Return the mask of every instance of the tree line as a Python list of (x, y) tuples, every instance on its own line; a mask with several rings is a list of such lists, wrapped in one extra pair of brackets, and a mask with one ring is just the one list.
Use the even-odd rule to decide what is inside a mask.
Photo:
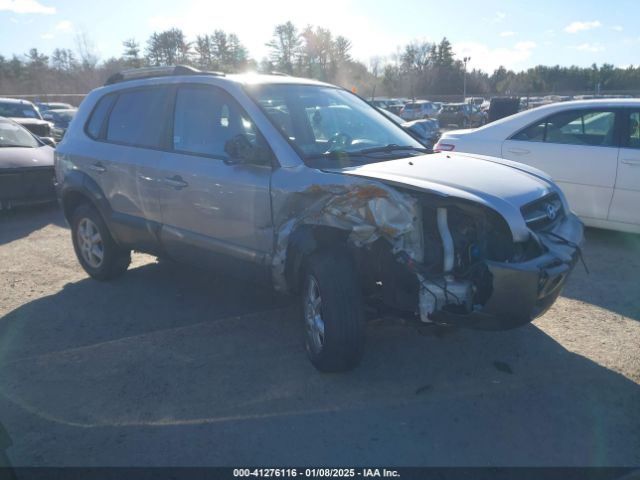
[(87, 34), (77, 34), (75, 49), (56, 48), (48, 56), (34, 48), (22, 55), (13, 54), (10, 59), (0, 55), (0, 95), (71, 93), (84, 93), (102, 84), (112, 74), (128, 68), (182, 64), (205, 70), (231, 73), (247, 71), (276, 72), (322, 80), (356, 90), (361, 96), (432, 97), (461, 95), (466, 76), (467, 95), (534, 95), (569, 92), (609, 92), (632, 91), (640, 94), (640, 67), (617, 68), (609, 64), (584, 67), (539, 66), (518, 72), (501, 67), (490, 73), (475, 69), (467, 71), (464, 62), (455, 56), (452, 45), (446, 37), (439, 42), (414, 41), (401, 47), (391, 57), (373, 57), (367, 65), (353, 58), (351, 41), (343, 36), (333, 34), (329, 29), (309, 25), (301, 29), (290, 21), (274, 27), (272, 37), (265, 43), (270, 54), (259, 61), (251, 57), (249, 51), (235, 33), (218, 30), (190, 39), (178, 28), (155, 32), (142, 44), (134, 38), (123, 40), (121, 55), (100, 61), (98, 53)]

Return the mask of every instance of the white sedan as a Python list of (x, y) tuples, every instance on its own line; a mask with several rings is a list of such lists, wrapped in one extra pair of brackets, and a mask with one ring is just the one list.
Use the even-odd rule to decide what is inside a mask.
[(445, 132), (433, 150), (464, 152), (500, 157), (530, 165), (548, 173), (564, 191), (571, 207), (586, 225), (629, 232), (640, 233), (640, 99), (619, 100), (591, 100), (564, 102), (543, 106), (507, 117), (477, 129)]

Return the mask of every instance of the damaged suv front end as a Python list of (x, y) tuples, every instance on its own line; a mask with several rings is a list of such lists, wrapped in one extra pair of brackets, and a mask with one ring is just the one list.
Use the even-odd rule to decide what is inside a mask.
[[(406, 167), (418, 171), (438, 167), (440, 162), (485, 162), (494, 160), (462, 158), (441, 154), (354, 168), (328, 170), (318, 175), (323, 181), (298, 191), (282, 193), (278, 196), (279, 212), (286, 212), (285, 218), (281, 218), (273, 270), (275, 284), (282, 290), (296, 290), (297, 281), (294, 251), (299, 248), (303, 254), (318, 248), (323, 241), (315, 238), (324, 228), (344, 234), (334, 234), (332, 241), (346, 243), (356, 260), (365, 297), (370, 305), (427, 323), (447, 324), (479, 329), (508, 329), (522, 325), (543, 314), (557, 298), (578, 258), (583, 240), (583, 225), (570, 211), (561, 191), (543, 177), (535, 177), (535, 181), (548, 186), (537, 193), (538, 198), (520, 205), (482, 195), (443, 184), (439, 192), (431, 182), (422, 188), (419, 182), (406, 179), (401, 183), (399, 171)], [(341, 183), (330, 177), (337, 175), (359, 180)]]
[[(570, 210), (562, 192), (545, 174), (530, 167), (496, 158), (447, 153), (425, 155), (420, 145), (400, 132), (386, 132), (397, 127), (379, 124), (374, 112), (357, 111), (368, 107), (348, 98), (349, 93), (336, 89), (271, 85), (251, 91), (251, 95), (294, 152), (273, 172), (271, 186), (275, 247), (271, 267), (273, 282), (278, 290), (302, 293), (309, 330), (315, 335), (315, 347), (307, 345), (313, 362), (322, 370), (343, 369), (324, 365), (316, 348), (330, 335), (320, 305), (323, 286), (307, 278), (314, 275), (314, 266), (304, 263), (318, 251), (330, 252), (322, 258), (328, 262), (333, 252), (349, 252), (336, 254), (357, 275), (358, 295), (375, 313), (392, 313), (424, 322), (494, 330), (514, 328), (542, 315), (555, 301), (580, 255), (584, 226)], [(341, 321), (350, 322), (351, 311), (346, 309)], [(300, 111), (297, 123), (291, 120)], [(337, 308), (332, 299), (331, 312)]]

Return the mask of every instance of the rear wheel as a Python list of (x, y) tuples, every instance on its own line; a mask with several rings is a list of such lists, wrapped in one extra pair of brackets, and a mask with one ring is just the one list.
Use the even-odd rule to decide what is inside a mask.
[(99, 280), (108, 280), (123, 274), (127, 269), (130, 263), (130, 251), (122, 248), (116, 244), (99, 212), (92, 205), (82, 204), (74, 211), (71, 222), (72, 230), (72, 239), (76, 255), (83, 269), (92, 277)]
[(322, 372), (338, 372), (352, 369), (358, 364), (362, 356), (364, 343), (364, 318), (360, 288), (356, 272), (350, 257), (345, 252), (335, 251), (323, 251), (312, 255), (306, 260), (302, 297), (305, 331), (305, 343), (308, 355), (314, 366)]

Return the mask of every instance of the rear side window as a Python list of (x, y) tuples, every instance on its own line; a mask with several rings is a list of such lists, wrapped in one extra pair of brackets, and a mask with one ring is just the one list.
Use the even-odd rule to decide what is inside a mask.
[(536, 142), (544, 142), (545, 132), (546, 120), (535, 124), (519, 132), (510, 139), (514, 140), (518, 140)]
[(571, 145), (596, 146), (613, 146), (615, 142), (615, 111), (570, 111), (554, 114), (519, 132), (511, 138), (515, 140), (534, 141), (540, 142)]
[(626, 146), (629, 148), (640, 149), (640, 112), (632, 112), (629, 117), (629, 128), (627, 144)]
[(106, 117), (116, 98), (115, 94), (110, 94), (101, 98), (96, 105), (86, 126), (86, 131), (88, 135), (95, 139), (100, 138), (103, 131), (103, 127), (105, 124)]
[(170, 97), (170, 90), (166, 87), (155, 87), (146, 89), (127, 91), (120, 93), (109, 118), (107, 130), (107, 140), (112, 142), (147, 148), (159, 148), (163, 146), (166, 131), (165, 127), (167, 123), (166, 114), (168, 104)]

